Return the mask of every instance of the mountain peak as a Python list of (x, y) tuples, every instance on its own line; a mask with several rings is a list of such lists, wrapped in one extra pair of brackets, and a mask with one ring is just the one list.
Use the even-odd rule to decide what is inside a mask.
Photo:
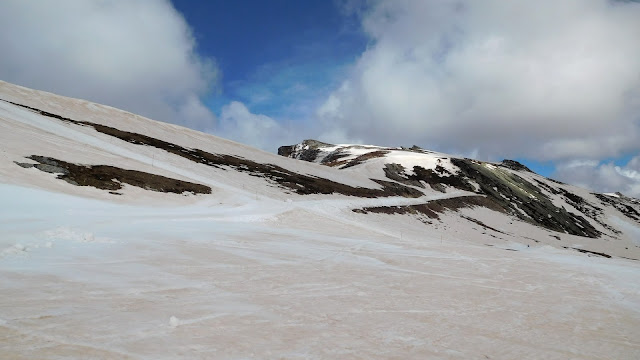
[(533, 173), (534, 172), (527, 167), (519, 162), (514, 160), (504, 159), (501, 163), (500, 165), (507, 168), (518, 171), (524, 171)]

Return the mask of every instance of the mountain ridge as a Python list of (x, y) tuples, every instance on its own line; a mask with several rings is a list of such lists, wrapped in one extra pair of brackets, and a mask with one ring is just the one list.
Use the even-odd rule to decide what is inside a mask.
[[(427, 186), (436, 191), (445, 192), (447, 187), (470, 192), (490, 198), (484, 204), (495, 210), (500, 209), (511, 216), (557, 232), (594, 238), (605, 236), (616, 238), (623, 232), (607, 222), (603, 207), (615, 209), (619, 214), (636, 223), (640, 223), (640, 201), (623, 195), (594, 193), (541, 176), (517, 161), (506, 159), (499, 163), (486, 162), (439, 153), (417, 147), (383, 147), (371, 145), (330, 144), (313, 140), (305, 140), (299, 144), (283, 146), (278, 149), (279, 155), (336, 168), (346, 171), (355, 167), (366, 167), (370, 162), (384, 171), (384, 176), (391, 180), (407, 185), (423, 188)], [(417, 211), (410, 206), (408, 210), (376, 208), (359, 209), (365, 211), (400, 213)], [(587, 192), (589, 199), (584, 199)]]

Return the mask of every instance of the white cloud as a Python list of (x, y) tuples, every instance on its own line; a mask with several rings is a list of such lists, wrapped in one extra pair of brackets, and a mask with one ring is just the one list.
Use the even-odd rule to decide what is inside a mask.
[(602, 192), (620, 192), (626, 195), (640, 198), (640, 156), (636, 156), (629, 161), (625, 166), (618, 166), (611, 162), (601, 163), (597, 161), (572, 161), (567, 163), (559, 164), (553, 177), (563, 181), (597, 191)]
[(200, 57), (195, 50), (196, 45), (189, 26), (168, 0), (106, 0), (98, 1), (76, 0), (42, 1), (30, 0), (5, 0), (0, 3), (0, 76), (3, 80), (34, 88), (108, 104), (156, 119), (204, 130), (214, 128), (215, 116), (201, 103), (200, 98), (216, 80), (217, 68), (211, 60)]
[(275, 152), (279, 146), (292, 144), (300, 141), (300, 134), (306, 133), (304, 124), (296, 124), (291, 122), (281, 121), (277, 122), (272, 118), (265, 115), (252, 113), (243, 103), (237, 101), (233, 101), (223, 107), (220, 115), (216, 134), (225, 138), (250, 145), (271, 152)]
[(368, 142), (390, 145), (417, 144), (446, 151), (469, 153), (477, 149), (479, 157), (522, 156), (540, 160), (559, 160), (579, 157), (600, 159), (640, 149), (640, 10), (640, 4), (607, 0), (471, 1), (379, 0), (362, 15), (363, 27), (373, 43), (360, 57), (352, 72), (340, 88), (334, 91), (316, 113), (328, 131), (364, 138)]

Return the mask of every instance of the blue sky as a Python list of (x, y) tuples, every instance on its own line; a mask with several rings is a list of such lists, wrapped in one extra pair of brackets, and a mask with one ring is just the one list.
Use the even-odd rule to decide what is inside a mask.
[(9, 0), (0, 2), (0, 79), (24, 86), (111, 105), (161, 121), (171, 122), (274, 152), (278, 146), (312, 138), (333, 143), (364, 143), (388, 146), (417, 146), (442, 152), (493, 161), (509, 158), (521, 161), (539, 173), (600, 191), (618, 191), (640, 197), (640, 2), (608, 0), (560, 1), (448, 0), (240, 0), (236, 1), (138, 0), (65, 1)]
[(292, 1), (288, 0), (262, 1), (251, 0), (229, 1), (202, 1), (174, 0), (173, 4), (184, 16), (191, 27), (198, 44), (198, 52), (204, 56), (214, 58), (223, 74), (217, 89), (205, 101), (216, 113), (220, 113), (223, 106), (234, 100), (242, 101), (254, 111), (273, 117), (288, 117), (301, 118), (310, 116), (299, 109), (295, 109), (296, 104), (325, 95), (335, 86), (340, 74), (365, 50), (368, 39), (362, 32), (356, 18), (345, 14), (334, 2), (325, 0)]

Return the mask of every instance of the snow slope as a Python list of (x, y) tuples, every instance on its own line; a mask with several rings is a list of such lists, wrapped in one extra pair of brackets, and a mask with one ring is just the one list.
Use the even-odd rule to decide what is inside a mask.
[[(465, 196), (469, 193), (451, 188), (444, 192), (426, 190), (420, 198), (397, 197), (367, 198), (335, 194), (299, 195), (268, 180), (229, 167), (217, 168), (196, 163), (157, 148), (129, 143), (84, 126), (67, 123), (0, 100), (0, 311), (0, 354), (7, 359), (59, 358), (132, 359), (248, 359), (252, 358), (323, 359), (348, 358), (536, 359), (597, 358), (634, 359), (640, 357), (637, 331), (640, 327), (640, 262), (617, 257), (602, 258), (537, 243), (530, 239), (549, 236), (547, 231), (484, 208), (469, 208), (444, 213), (427, 225), (411, 216), (352, 212), (360, 207), (409, 205)], [(149, 120), (112, 108), (0, 83), (0, 98), (74, 119), (102, 124), (214, 153), (232, 155), (353, 186), (381, 187), (369, 179), (374, 172), (346, 171), (280, 157), (211, 136)], [(169, 194), (127, 185), (117, 195), (88, 186), (75, 186), (47, 172), (15, 165), (34, 153), (74, 163), (112, 165), (211, 186), (212, 194)], [(500, 233), (460, 217), (461, 213), (487, 224), (494, 221)], [(588, 242), (578, 236), (562, 238)]]
[[(514, 235), (519, 241), (528, 240), (529, 245), (545, 244), (560, 248), (617, 256), (640, 260), (640, 200), (626, 197), (621, 194), (597, 194), (584, 189), (555, 181), (536, 174), (521, 164), (507, 159), (500, 163), (483, 162), (430, 151), (416, 147), (408, 148), (400, 147), (396, 148), (349, 144), (333, 145), (311, 140), (306, 140), (299, 144), (280, 147), (279, 155), (332, 167), (349, 174), (365, 174), (372, 178), (388, 178), (420, 188), (426, 194), (442, 193), (449, 194), (456, 190), (466, 190), (465, 196), (472, 194), (486, 197), (489, 201), (484, 205), (510, 214), (507, 218), (496, 214), (483, 217), (486, 228), (494, 230), (495, 236)], [(478, 220), (479, 215), (477, 208), (471, 209), (466, 208), (460, 211), (462, 219)], [(379, 206), (365, 211), (393, 213), (408, 212), (404, 209)], [(540, 228), (524, 230), (528, 223), (536, 225)], [(413, 215), (420, 210), (414, 208), (407, 211)]]

